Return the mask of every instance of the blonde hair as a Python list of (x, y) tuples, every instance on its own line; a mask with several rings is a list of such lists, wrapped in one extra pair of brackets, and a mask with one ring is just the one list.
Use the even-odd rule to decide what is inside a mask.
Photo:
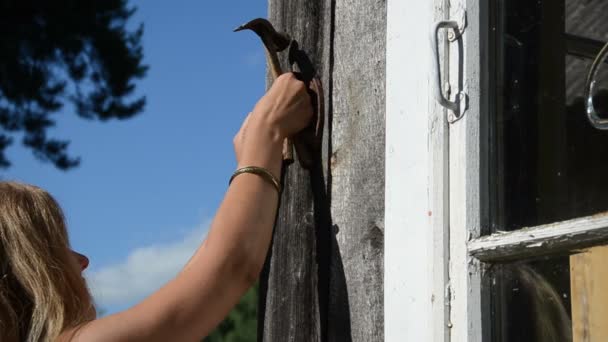
[(91, 297), (84, 280), (78, 271), (77, 262), (71, 254), (64, 217), (60, 207), (50, 194), (38, 187), (12, 182), (0, 182), (0, 342), (25, 341), (31, 342), (46, 341), (54, 341), (64, 330), (76, 327), (95, 318), (95, 311)]

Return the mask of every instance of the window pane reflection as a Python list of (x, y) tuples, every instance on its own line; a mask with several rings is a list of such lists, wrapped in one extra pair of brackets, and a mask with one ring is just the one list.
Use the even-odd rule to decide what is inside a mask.
[(491, 271), (492, 309), (493, 318), (492, 341), (550, 342), (575, 341), (573, 342), (594, 341), (600, 342), (608, 341), (608, 325), (606, 321), (608, 314), (608, 271), (606, 267), (608, 263), (608, 247), (602, 246), (593, 248), (577, 254), (502, 265), (495, 265)]
[[(542, 0), (538, 1), (518, 0), (493, 0), (491, 30), (495, 34), (490, 42), (494, 57), (493, 88), (495, 92), (492, 101), (495, 110), (491, 128), (492, 151), (490, 156), (492, 192), (495, 196), (491, 210), (493, 230), (511, 230), (608, 211), (608, 131), (601, 131), (592, 127), (587, 120), (582, 96), (586, 77), (593, 60), (608, 38), (608, 0)], [(608, 65), (603, 64), (596, 82), (600, 90), (593, 101), (601, 113), (608, 113)]]

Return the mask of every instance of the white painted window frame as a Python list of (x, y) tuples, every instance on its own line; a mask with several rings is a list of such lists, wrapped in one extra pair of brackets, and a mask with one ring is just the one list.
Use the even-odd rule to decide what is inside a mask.
[[(597, 215), (482, 237), (482, 231), (489, 226), (488, 207), (488, 119), (490, 111), (489, 96), (489, 59), (488, 44), (490, 15), (487, 1), (469, 0), (387, 0), (386, 156), (385, 273), (385, 341), (432, 341), (436, 342), (489, 341), (490, 318), (483, 275), (485, 266), (492, 263), (584, 248), (608, 242), (608, 215)], [(461, 40), (462, 56), (458, 52), (458, 44), (445, 41), (446, 47), (441, 49), (441, 67), (449, 71), (443, 81), (457, 88), (458, 68), (463, 66), (463, 87), (469, 95), (468, 110), (460, 120), (448, 125), (446, 118), (449, 113), (438, 105), (433, 94), (437, 85), (434, 77), (431, 29), (436, 21), (458, 18), (461, 8), (467, 8), (467, 25)]]
[[(484, 270), (493, 263), (514, 260), (521, 260), (531, 257), (560, 254), (606, 243), (608, 239), (608, 214), (601, 214), (507, 232), (500, 232), (485, 237), (481, 234), (489, 231), (489, 169), (488, 162), (491, 143), (489, 139), (490, 111), (490, 63), (488, 45), (490, 32), (489, 21), (489, 5), (487, 1), (467, 0), (451, 0), (450, 18), (458, 18), (460, 8), (466, 8), (468, 22), (462, 39), (464, 88), (469, 95), (469, 108), (462, 119), (450, 125), (449, 130), (449, 246), (449, 277), (448, 282), (450, 290), (450, 341), (489, 341), (491, 318), (487, 292), (489, 285), (483, 277)], [(451, 46), (449, 57), (450, 84), (458, 79), (459, 58), (456, 46)]]
[[(480, 112), (481, 106), (480, 82), (472, 77), (480, 74), (479, 63), (468, 62), (479, 58), (478, 45), (479, 35), (478, 13), (468, 6), (468, 27), (463, 40), (465, 86), (469, 93), (469, 109), (459, 121), (449, 126), (446, 119), (448, 112), (438, 104), (434, 96), (437, 83), (433, 68), (434, 58), (431, 33), (435, 21), (450, 19), (459, 6), (464, 8), (466, 0), (447, 1), (389, 0), (387, 6), (386, 156), (385, 277), (385, 341), (481, 341), (481, 273), (479, 264), (467, 251), (467, 241), (480, 236), (481, 218)], [(457, 80), (458, 52), (458, 43), (449, 43), (442, 37), (446, 46), (440, 49), (442, 71), (449, 70), (449, 75), (444, 75), (442, 82)]]
[[(480, 225), (479, 172), (479, 92), (470, 96), (470, 109), (462, 119), (448, 127), (446, 110), (438, 104), (434, 96), (436, 84), (431, 31), (436, 21), (450, 18), (448, 1), (388, 0), (387, 5), (386, 154), (385, 243), (385, 304), (385, 341), (475, 341), (481, 338), (480, 319), (480, 273), (468, 253), (466, 244), (472, 231), (477, 238)], [(454, 62), (447, 47), (440, 50), (442, 69), (452, 71)], [(467, 72), (480, 73), (470, 68), (476, 66), (467, 64)], [(467, 86), (473, 89), (478, 85), (467, 80)], [(474, 20), (470, 20), (469, 26), (478, 25)], [(452, 1), (452, 6), (462, 0)]]
[(442, 10), (437, 10), (433, 2), (414, 0), (388, 0), (387, 7), (386, 96), (386, 149), (385, 236), (384, 309), (385, 341), (445, 341), (448, 337), (447, 321), (449, 312), (446, 298), (448, 240), (447, 191), (447, 124), (444, 119), (445, 113), (432, 96), (434, 83), (431, 72), (433, 57), (431, 46), (430, 31), (434, 22), (442, 17)]
[(481, 237), (482, 228), (488, 224), (486, 203), (488, 203), (487, 170), (488, 126), (487, 120), (489, 111), (488, 96), (485, 92), (488, 87), (488, 65), (487, 54), (484, 50), (488, 32), (484, 28), (488, 27), (486, 21), (489, 17), (482, 6), (486, 5), (487, 1), (459, 0), (451, 0), (449, 11), (449, 18), (460, 18), (462, 10), (466, 10), (466, 28), (459, 42), (449, 43), (449, 83), (457, 85), (462, 76), (462, 88), (468, 94), (469, 104), (461, 119), (449, 125), (449, 186), (447, 190), (449, 194), (449, 276), (448, 284), (450, 296), (448, 305), (450, 309), (449, 324), (450, 328), (449, 341), (482, 341), (484, 333), (489, 332), (483, 324), (488, 324), (482, 317), (488, 317), (489, 309), (483, 308), (482, 265), (478, 260), (469, 254), (467, 241)]

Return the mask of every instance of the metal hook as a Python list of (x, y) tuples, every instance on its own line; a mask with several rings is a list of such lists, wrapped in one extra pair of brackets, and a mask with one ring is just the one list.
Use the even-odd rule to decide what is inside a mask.
[(595, 59), (588, 74), (585, 87), (585, 101), (586, 111), (588, 119), (593, 127), (600, 130), (608, 130), (608, 119), (600, 118), (594, 106), (593, 101), (597, 80), (595, 79), (600, 67), (608, 58), (608, 42), (601, 50), (597, 57)]
[[(436, 81), (435, 96), (439, 104), (445, 108), (453, 112), (448, 115), (448, 122), (453, 123), (459, 120), (464, 114), (468, 108), (468, 96), (464, 90), (459, 90), (454, 101), (451, 101), (444, 95), (442, 87), (441, 65), (439, 53), (439, 31), (444, 28), (451, 30), (450, 32), (454, 32), (449, 40), (451, 39), (456, 40), (462, 37), (463, 31), (466, 26), (466, 22), (450, 21), (437, 21), (433, 28), (433, 53), (435, 57), (434, 60), (434, 76)], [(449, 82), (445, 84), (449, 94)], [(466, 21), (466, 12), (462, 16)]]

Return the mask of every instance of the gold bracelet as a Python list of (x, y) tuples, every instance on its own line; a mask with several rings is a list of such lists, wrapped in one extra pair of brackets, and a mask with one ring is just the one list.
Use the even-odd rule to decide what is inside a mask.
[(256, 174), (272, 184), (280, 195), (281, 191), (281, 186), (279, 182), (276, 178), (271, 172), (264, 168), (255, 166), (246, 166), (248, 167), (243, 167), (236, 170), (231, 177), (229, 181), (229, 186), (236, 177), (241, 174), (246, 173)]

